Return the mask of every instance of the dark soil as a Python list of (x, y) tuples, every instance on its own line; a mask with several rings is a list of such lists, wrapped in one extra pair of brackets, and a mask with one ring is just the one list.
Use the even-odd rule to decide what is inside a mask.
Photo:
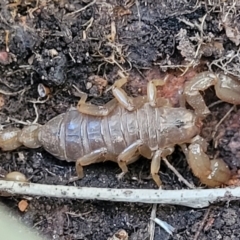
[[(156, 1), (152, 0), (124, 1), (119, 0), (99, 1), (86, 8), (90, 1), (82, 0), (39, 1), (37, 8), (37, 1), (31, 0), (10, 1), (2, 0), (0, 6), (0, 89), (3, 90), (0, 101), (1, 105), (0, 120), (3, 127), (22, 127), (22, 123), (16, 123), (15, 119), (26, 122), (35, 120), (36, 114), (33, 102), (40, 98), (37, 90), (39, 83), (50, 89), (49, 99), (43, 98), (36, 103), (39, 124), (43, 124), (78, 103), (79, 96), (73, 85), (88, 94), (90, 103), (101, 105), (112, 99), (111, 91), (105, 91), (118, 77), (117, 72), (122, 69), (127, 70), (130, 76), (126, 88), (129, 95), (134, 96), (146, 93), (146, 84), (148, 80), (164, 75), (166, 70), (175, 80), (172, 86), (178, 86), (169, 92), (174, 102), (177, 102), (175, 94), (182, 87), (183, 81), (177, 78), (181, 73), (177, 65), (187, 65), (189, 56), (184, 51), (183, 44), (198, 44), (197, 35), (201, 36), (201, 31), (195, 26), (200, 24), (207, 11), (212, 9), (205, 19), (204, 28), (204, 36), (213, 35), (216, 42), (206, 40), (195, 60), (200, 67), (187, 71), (186, 76), (192, 72), (206, 70), (209, 63), (226, 55), (227, 50), (237, 51), (237, 46), (226, 34), (224, 29), (219, 27), (221, 16), (219, 5), (214, 7), (205, 1)], [(8, 198), (0, 197), (1, 201), (17, 214), (25, 224), (35, 229), (50, 239), (88, 239), (105, 240), (121, 229), (126, 230), (131, 240), (149, 239), (148, 227), (152, 205), (58, 199), (38, 198), (29, 198), (26, 212), (19, 212), (17, 204), (23, 198), (15, 197)], [(25, 174), (34, 183), (66, 185), (69, 178), (75, 174), (74, 164), (58, 160), (40, 148), (32, 149), (21, 148), (11, 152), (1, 152), (0, 174), (3, 176), (6, 172), (19, 171)], [(155, 182), (148, 178), (150, 165), (146, 159), (142, 159), (129, 166), (129, 172), (121, 182), (115, 176), (121, 172), (115, 163), (94, 164), (84, 168), (85, 178), (74, 183), (78, 186), (120, 188), (156, 188)], [(218, 149), (213, 149), (210, 136), (216, 124), (229, 109), (231, 105), (222, 103), (211, 109), (213, 113), (205, 124), (203, 135), (208, 139), (210, 144), (209, 153), (211, 157), (218, 152), (234, 171), (240, 167), (239, 122), (239, 111), (234, 111), (218, 129), (219, 138)], [(155, 239), (193, 239), (199, 228), (207, 209), (194, 210), (186, 207), (170, 206), (158, 206), (157, 217), (176, 228), (173, 237), (156, 225)], [(211, 206), (209, 214), (198, 239), (240, 239), (240, 221), (239, 202), (228, 202), (230, 203)], [(198, 179), (193, 176), (182, 153), (178, 149), (169, 159), (177, 170), (190, 182), (200, 187)], [(160, 174), (165, 189), (181, 189), (187, 187), (162, 163)], [(208, 104), (217, 100), (211, 88), (205, 95)], [(178, 37), (181, 29), (186, 30), (185, 40)], [(116, 36), (110, 29), (116, 26)], [(79, 14), (74, 12), (85, 7)], [(214, 65), (212, 70), (219, 71)], [(166, 90), (162, 92), (167, 96)], [(217, 45), (218, 40), (221, 46)]]

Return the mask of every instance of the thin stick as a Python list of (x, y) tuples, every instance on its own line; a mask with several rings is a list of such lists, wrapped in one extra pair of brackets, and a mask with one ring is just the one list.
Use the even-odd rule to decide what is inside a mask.
[(92, 5), (94, 5), (96, 2), (96, 0), (94, 0), (88, 4), (84, 7), (73, 12), (69, 13), (64, 16), (65, 20), (67, 17), (71, 17), (85, 10)]
[(209, 105), (208, 108), (211, 108), (219, 104), (224, 102), (225, 101), (219, 100)]
[[(7, 122), (9, 122), (9, 120), (19, 124), (26, 125), (27, 126), (31, 124), (31, 122), (27, 122), (19, 120), (14, 118), (8, 117), (6, 121)], [(2, 115), (1, 112), (0, 115)]]
[(187, 206), (195, 208), (201, 208), (209, 206), (211, 203), (240, 199), (240, 187), (232, 188), (212, 189), (172, 190), (150, 189), (121, 189), (77, 187), (73, 186), (49, 185), (30, 183), (24, 183), (12, 181), (0, 180), (0, 196), (2, 192), (9, 193), (13, 195), (24, 195), (48, 197), (60, 198), (94, 200), (125, 202), (157, 203), (162, 204), (167, 204)]
[(17, 91), (18, 92), (8, 92), (4, 90), (0, 89), (0, 93), (4, 95), (13, 96), (15, 96), (21, 94), (25, 91), (25, 89)]
[(176, 168), (173, 167), (166, 158), (162, 158), (162, 159), (170, 170), (174, 172), (174, 174), (178, 177), (179, 181), (181, 181), (187, 186), (192, 189), (196, 188), (195, 187), (194, 185), (189, 183), (176, 169)]
[(32, 123), (32, 124), (36, 124), (38, 121), (39, 117), (38, 110), (35, 103), (33, 103), (33, 105), (35, 112), (36, 116), (33, 122)]
[(151, 215), (150, 219), (149, 230), (150, 240), (154, 240), (155, 230), (155, 222), (156, 221), (152, 220), (156, 218), (157, 204), (153, 204)]
[(218, 123), (215, 127), (213, 133), (212, 134), (212, 138), (213, 140), (217, 132), (218, 128), (222, 123), (229, 115), (233, 110), (236, 106), (237, 105), (233, 105), (230, 109)]
[(208, 217), (211, 210), (211, 205), (207, 210), (202, 221), (201, 222), (198, 230), (195, 235), (193, 240), (198, 240), (199, 237), (205, 223)]

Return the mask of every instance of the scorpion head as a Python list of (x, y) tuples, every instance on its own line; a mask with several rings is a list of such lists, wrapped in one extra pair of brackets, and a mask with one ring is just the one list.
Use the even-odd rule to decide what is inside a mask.
[(193, 138), (200, 133), (202, 122), (201, 124), (201, 119), (192, 111), (188, 109), (184, 108), (163, 108), (163, 112), (162, 113), (160, 122), (161, 126), (160, 128), (162, 131), (162, 136), (165, 140), (164, 141), (164, 145), (170, 145), (181, 144), (191, 142), (192, 137)]
[(199, 135), (201, 130), (202, 124), (202, 119), (194, 114), (194, 113), (187, 110), (186, 111), (183, 115), (181, 121), (182, 119), (183, 125), (182, 123), (182, 128), (181, 130), (183, 138), (185, 138), (185, 141), (189, 141), (189, 140), (197, 135)]

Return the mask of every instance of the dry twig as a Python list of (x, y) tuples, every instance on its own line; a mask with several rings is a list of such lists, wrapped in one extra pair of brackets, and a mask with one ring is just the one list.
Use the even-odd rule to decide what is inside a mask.
[(213, 189), (173, 190), (149, 189), (121, 189), (99, 188), (76, 187), (74, 186), (49, 185), (30, 183), (25, 183), (10, 181), (0, 180), (0, 192), (7, 193), (15, 195), (26, 195), (47, 197), (75, 199), (98, 200), (106, 201), (127, 202), (155, 203), (164, 204), (181, 205), (196, 208), (201, 208), (209, 206), (211, 203), (225, 201), (240, 199), (240, 187), (232, 188)]
[(152, 220), (165, 230), (168, 234), (173, 235), (173, 233), (175, 230), (175, 228), (166, 222), (161, 220), (162, 219), (156, 218), (155, 218)]
[(14, 92), (8, 92), (4, 90), (0, 89), (0, 93), (4, 95), (13, 96), (15, 96), (21, 94), (22, 95), (26, 90), (27, 92), (28, 88), (24, 88), (24, 89)]
[(175, 168), (171, 165), (167, 159), (168, 158), (162, 158), (162, 159), (170, 170), (174, 172), (177, 177), (178, 177), (179, 181), (183, 182), (183, 183), (191, 189), (194, 189), (195, 187), (195, 186), (187, 181), (176, 169), (177, 168)]
[(69, 17), (76, 17), (77, 15), (78, 14), (83, 11), (85, 10), (96, 3), (98, 1), (94, 0), (92, 1), (84, 7), (73, 12), (69, 13), (64, 16), (64, 19), (67, 19)]
[(207, 219), (211, 210), (211, 207), (209, 207), (206, 212), (203, 219), (200, 224), (199, 227), (199, 228), (194, 237), (194, 240), (198, 240), (200, 234)]
[(155, 222), (156, 221), (152, 220), (156, 218), (157, 204), (153, 204), (150, 220), (149, 229), (150, 240), (154, 240), (155, 228)]
[(222, 123), (224, 120), (225, 122), (225, 120), (230, 114), (234, 109), (236, 106), (237, 105), (233, 105), (230, 109), (218, 123), (215, 127), (213, 132), (212, 135), (212, 139), (214, 139), (216, 134), (219, 127)]

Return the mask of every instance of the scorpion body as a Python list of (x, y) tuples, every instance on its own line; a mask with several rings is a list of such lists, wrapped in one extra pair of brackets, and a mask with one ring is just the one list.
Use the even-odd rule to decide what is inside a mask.
[[(50, 153), (59, 159), (75, 162), (80, 156), (86, 155), (93, 151), (106, 148), (107, 152), (117, 156), (125, 149), (139, 140), (153, 151), (173, 146), (176, 144), (184, 143), (198, 134), (199, 130), (196, 124), (197, 119), (192, 111), (182, 108), (170, 108), (168, 107), (154, 108), (147, 103), (143, 107), (135, 111), (131, 112), (119, 105), (106, 117), (97, 117), (79, 113), (77, 110), (71, 110), (54, 118), (40, 128), (38, 138), (44, 148)], [(109, 160), (116, 160), (114, 159), (106, 159)]]
[(204, 184), (214, 187), (223, 184), (230, 184), (232, 174), (222, 159), (210, 159), (205, 153), (207, 149), (207, 142), (199, 135), (202, 124), (202, 119), (210, 113), (199, 91), (203, 91), (209, 87), (214, 86), (218, 97), (232, 104), (240, 104), (240, 83), (236, 80), (222, 74), (215, 74), (208, 71), (198, 74), (186, 83), (183, 90), (183, 100), (188, 102), (193, 110), (186, 109), (185, 107), (173, 108), (166, 99), (157, 97), (157, 87), (165, 83), (161, 80), (153, 80), (148, 83), (147, 96), (132, 98), (128, 96), (121, 87), (127, 80), (123, 78), (115, 82), (112, 89), (115, 98), (103, 106), (96, 106), (86, 103), (87, 95), (83, 93), (76, 109), (72, 109), (54, 118), (43, 126), (36, 124), (27, 126), (22, 129), (5, 129), (0, 132), (0, 147), (5, 151), (15, 149), (22, 145), (31, 148), (37, 148), (42, 146), (50, 153), (59, 159), (76, 162), (76, 169), (78, 178), (83, 178), (83, 166), (98, 162), (109, 160), (117, 162), (122, 171), (120, 178), (128, 171), (127, 165), (137, 160), (140, 155), (151, 160), (151, 174), (158, 187), (162, 184), (158, 174), (160, 167), (161, 159), (166, 159), (174, 150), (175, 145), (180, 145), (193, 172)]

